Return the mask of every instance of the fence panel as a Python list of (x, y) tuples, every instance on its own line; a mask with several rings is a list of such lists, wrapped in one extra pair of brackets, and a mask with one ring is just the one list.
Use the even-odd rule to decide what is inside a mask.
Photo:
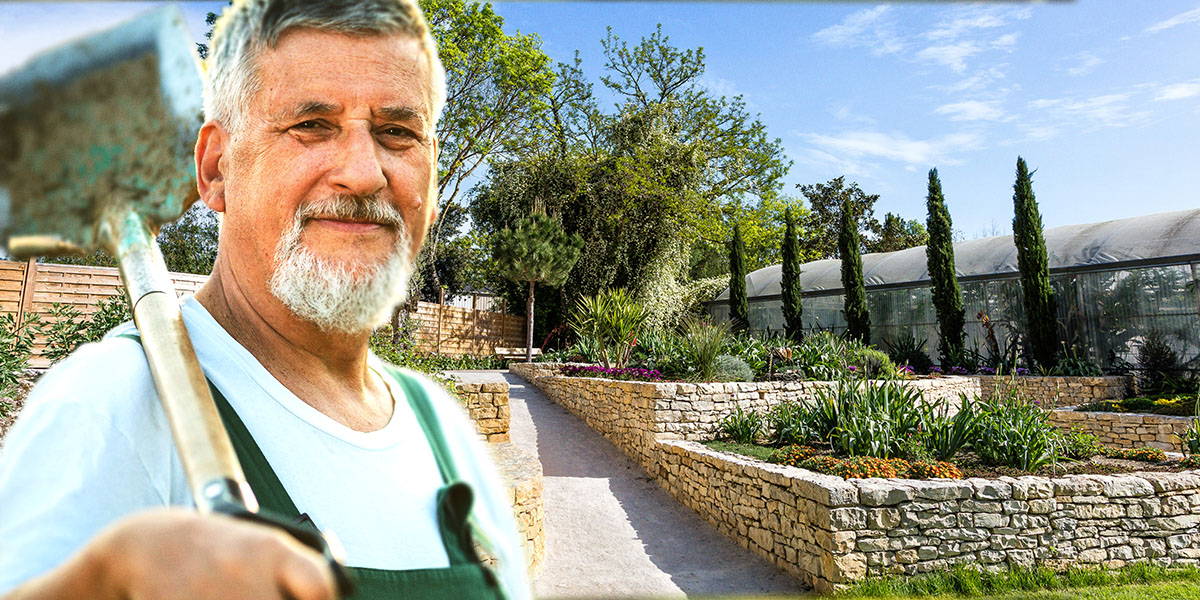
[[(117, 268), (34, 263), (0, 260), (0, 314), (16, 314), (21, 321), (31, 314), (37, 314), (43, 323), (52, 323), (51, 306), (55, 303), (70, 305), (84, 315), (94, 313), (102, 300), (125, 293)], [(467, 354), (482, 355), (492, 354), (495, 347), (523, 346), (524, 318), (481, 310), (418, 302), (418, 312), (409, 315), (419, 322), (416, 332), (419, 348), (426, 351), (458, 356)], [(191, 295), (205, 282), (208, 276), (182, 273), (170, 273), (179, 297)], [(45, 348), (45, 340), (39, 337), (35, 342), (32, 367), (47, 367), (49, 362), (41, 356)]]

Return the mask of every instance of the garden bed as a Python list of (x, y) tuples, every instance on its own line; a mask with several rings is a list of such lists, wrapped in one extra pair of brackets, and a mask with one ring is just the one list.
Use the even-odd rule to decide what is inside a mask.
[[(681, 394), (687, 397), (701, 424), (708, 423), (709, 436), (720, 417), (704, 414), (721, 406), (730, 409), (764, 401), (757, 384), (652, 384), (544, 375), (548, 370), (512, 365), (513, 372), (523, 376), (630, 455), (674, 497), (696, 511), (726, 535), (819, 590), (838, 589), (873, 574), (895, 573), (905, 575), (942, 570), (954, 564), (978, 565), (991, 570), (1016, 566), (1090, 564), (1116, 566), (1135, 561), (1153, 561), (1159, 564), (1200, 564), (1200, 472), (1136, 473), (1122, 476), (1101, 475), (1031, 476), (957, 480), (847, 479), (716, 451), (686, 437), (701, 439), (703, 428), (681, 420), (684, 411), (674, 409)], [(694, 401), (689, 394), (702, 392), (714, 398)]]

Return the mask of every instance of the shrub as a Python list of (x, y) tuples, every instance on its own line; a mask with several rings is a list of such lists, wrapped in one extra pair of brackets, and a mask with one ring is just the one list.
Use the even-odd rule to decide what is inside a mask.
[(1187, 469), (1200, 469), (1200, 455), (1192, 455), (1188, 456), (1181, 460), (1180, 466)]
[(793, 445), (805, 442), (814, 437), (812, 429), (809, 424), (808, 412), (805, 406), (794, 402), (784, 402), (771, 407), (765, 418), (767, 426), (771, 431), (773, 444), (779, 446)]
[(837, 379), (843, 375), (845, 368), (847, 349), (847, 343), (826, 331), (808, 335), (801, 344), (792, 348), (792, 364), (802, 370), (808, 378), (827, 381)]
[[(1200, 418), (1193, 420), (1188, 428), (1182, 436), (1178, 436), (1180, 441), (1182, 451), (1188, 458), (1200, 457)], [(1195, 401), (1194, 410), (1195, 413), (1200, 413), (1200, 395), (1198, 395)]]
[(1062, 433), (1058, 443), (1063, 455), (1076, 460), (1085, 460), (1102, 453), (1105, 449), (1099, 443), (1097, 437), (1080, 428), (1072, 428), (1070, 432)]
[(603, 366), (620, 368), (626, 365), (649, 316), (649, 312), (642, 304), (638, 303), (628, 291), (622, 288), (604, 290), (595, 296), (579, 298), (569, 320), (572, 330), (582, 339), (586, 338), (594, 341), (600, 361)]
[(731, 439), (740, 443), (753, 443), (761, 434), (763, 430), (763, 419), (756, 411), (745, 412), (739, 405), (733, 413), (721, 419), (718, 424), (721, 435), (726, 439)]
[(1178, 356), (1160, 331), (1152, 330), (1143, 339), (1137, 347), (1136, 356), (1137, 362), (1141, 372), (1141, 388), (1143, 392), (1153, 394), (1159, 392), (1165, 380), (1168, 376), (1177, 374), (1180, 368)]
[(852, 456), (871, 456), (881, 458), (901, 457), (911, 436), (920, 434), (921, 425), (926, 419), (920, 392), (895, 381), (888, 381), (877, 385), (870, 385), (863, 382), (841, 382), (836, 391), (836, 427), (833, 431), (830, 440), (835, 450), (840, 453)]
[(869, 347), (863, 347), (855, 350), (848, 360), (851, 366), (856, 367), (856, 371), (863, 377), (868, 378), (893, 377), (896, 371), (895, 365), (886, 353)]
[(1165, 462), (1166, 458), (1165, 452), (1161, 449), (1146, 446), (1134, 449), (1112, 448), (1105, 447), (1103, 450), (1104, 455), (1110, 458), (1155, 463)]
[(695, 318), (688, 318), (684, 323), (685, 348), (688, 358), (699, 372), (700, 380), (711, 381), (714, 376), (714, 370), (716, 359), (725, 345), (729, 334), (729, 324), (725, 322), (712, 325), (703, 320)]
[(28, 362), (39, 323), (36, 315), (30, 315), (18, 328), (15, 315), (10, 312), (0, 316), (0, 397), (12, 399), (28, 366)]
[(918, 372), (925, 372), (934, 364), (925, 349), (927, 341), (923, 339), (918, 342), (913, 335), (901, 335), (892, 340), (885, 339), (883, 343), (890, 358), (896, 365), (908, 365)]
[(660, 371), (637, 368), (606, 368), (596, 365), (581, 366), (575, 365), (565, 365), (559, 370), (563, 375), (581, 377), (592, 377), (618, 380), (641, 381), (661, 381), (662, 377)]
[(935, 478), (948, 479), (963, 479), (963, 474), (955, 465), (944, 461), (920, 460), (909, 463), (909, 477), (916, 479), (931, 479)]
[(1099, 366), (1085, 357), (1080, 355), (1077, 351), (1069, 348), (1062, 342), (1062, 353), (1050, 374), (1061, 376), (1099, 376), (1104, 373)]
[(984, 409), (980, 419), (978, 433), (972, 444), (977, 454), (987, 463), (1004, 465), (1031, 472), (1057, 460), (1055, 439), (1058, 433), (1047, 423), (1047, 414), (1014, 386), (1002, 390), (1000, 396)]
[(923, 437), (926, 448), (933, 458), (944, 461), (952, 458), (973, 439), (977, 436), (981, 414), (977, 398), (973, 400), (965, 394), (960, 394), (960, 408), (953, 417), (947, 417), (944, 408), (939, 415), (931, 411), (927, 415)]
[(716, 356), (713, 366), (713, 378), (718, 381), (727, 382), (740, 382), (753, 381), (754, 374), (749, 365), (744, 361), (738, 357), (727, 355)]
[(813, 457), (817, 451), (811, 447), (792, 444), (776, 450), (770, 457), (768, 461), (772, 463), (799, 467), (806, 460)]

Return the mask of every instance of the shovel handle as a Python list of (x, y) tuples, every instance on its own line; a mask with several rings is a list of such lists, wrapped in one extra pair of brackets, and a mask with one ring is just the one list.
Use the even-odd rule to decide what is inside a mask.
[(143, 348), (197, 508), (201, 513), (219, 513), (285, 530), (296, 539), (323, 555), (330, 566), (341, 596), (352, 595), (354, 586), (342, 559), (340, 545), (332, 542), (314, 528), (306, 528), (260, 512), (219, 414), (182, 318), (177, 298), (160, 250), (144, 220), (135, 211), (114, 209), (102, 228), (110, 249), (117, 258)]

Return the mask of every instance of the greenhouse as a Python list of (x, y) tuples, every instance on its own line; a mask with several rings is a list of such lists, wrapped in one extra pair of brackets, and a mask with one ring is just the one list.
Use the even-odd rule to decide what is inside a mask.
[[(1050, 272), (1058, 309), (1059, 337), (1074, 352), (1108, 369), (1135, 362), (1136, 347), (1147, 336), (1157, 334), (1166, 340), (1189, 368), (1196, 369), (1200, 352), (1200, 210), (1185, 210), (1091, 224), (1064, 226), (1045, 230)], [(983, 353), (988, 346), (983, 316), (989, 317), (1002, 353), (1022, 346), (1024, 319), (1016, 250), (1012, 236), (998, 236), (955, 243), (956, 268), (966, 314), (967, 347)], [(901, 336), (914, 336), (936, 360), (937, 322), (931, 296), (924, 245), (895, 252), (862, 255), (871, 325), (871, 342), (879, 347)], [(845, 327), (839, 258), (808, 262), (801, 267), (803, 321), (805, 332), (828, 330), (839, 334)], [(780, 264), (752, 272), (746, 277), (751, 331), (769, 335), (783, 332)], [(713, 319), (728, 320), (728, 289), (708, 306)]]

